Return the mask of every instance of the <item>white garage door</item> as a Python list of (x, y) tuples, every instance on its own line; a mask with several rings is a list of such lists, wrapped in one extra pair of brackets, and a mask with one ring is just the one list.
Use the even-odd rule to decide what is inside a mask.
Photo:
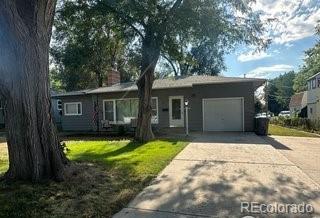
[(244, 120), (243, 111), (243, 98), (217, 98), (215, 99), (203, 99), (203, 130), (206, 131), (243, 131), (243, 118)]

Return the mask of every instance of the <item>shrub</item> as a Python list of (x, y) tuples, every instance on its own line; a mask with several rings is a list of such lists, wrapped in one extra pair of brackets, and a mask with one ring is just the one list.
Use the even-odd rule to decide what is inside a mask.
[(312, 132), (320, 132), (320, 120), (311, 120), (306, 118), (292, 117), (273, 117), (270, 121), (271, 124), (279, 125), (281, 126), (295, 128), (301, 129)]

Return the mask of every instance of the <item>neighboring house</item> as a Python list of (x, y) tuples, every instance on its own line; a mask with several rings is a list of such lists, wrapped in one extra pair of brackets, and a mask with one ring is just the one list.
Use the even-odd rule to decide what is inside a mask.
[(295, 94), (291, 98), (290, 103), (289, 105), (291, 117), (292, 116), (307, 117), (307, 92), (303, 92)]
[(307, 96), (308, 112), (308, 118), (312, 120), (316, 120), (320, 119), (320, 73), (317, 74), (309, 78), (307, 82), (308, 86)]
[[(189, 113), (189, 129), (195, 131), (253, 131), (255, 111), (254, 102), (254, 91), (266, 82), (262, 79), (235, 78), (212, 76), (191, 76), (189, 77), (174, 79), (160, 79), (154, 81), (152, 96), (152, 123), (155, 128), (185, 127), (186, 120), (185, 113), (185, 102), (188, 101)], [(63, 114), (61, 118), (61, 123), (63, 131), (103, 131), (103, 123), (107, 122), (113, 125), (118, 125), (129, 124), (137, 117), (138, 109), (137, 85), (133, 82), (120, 84), (120, 77), (108, 82), (109, 86), (90, 90), (86, 90), (66, 93), (53, 96), (54, 99), (61, 100), (63, 107)], [(109, 75), (108, 78), (117, 78)]]

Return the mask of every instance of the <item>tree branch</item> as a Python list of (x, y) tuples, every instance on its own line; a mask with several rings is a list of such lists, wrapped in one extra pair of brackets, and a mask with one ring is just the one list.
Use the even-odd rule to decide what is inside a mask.
[(116, 3), (113, 2), (115, 1), (105, 0), (107, 1), (102, 2), (102, 6), (103, 4), (107, 9), (108, 10), (115, 15), (121, 19), (129, 26), (143, 39), (144, 39), (144, 35), (143, 34), (138, 28), (134, 26), (134, 23), (138, 23), (144, 27), (145, 27), (145, 24), (136, 20), (124, 12), (118, 9), (117, 7), (111, 5)]
[(178, 72), (174, 65), (174, 64), (170, 58), (169, 60), (169, 56), (168, 58), (165, 54), (161, 54), (162, 57), (168, 61), (168, 62), (171, 66), (174, 71), (176, 77), (177, 75), (178, 77)]
[(174, 17), (175, 14), (182, 4), (183, 2), (183, 0), (176, 0), (172, 7), (168, 12), (165, 19), (164, 18), (163, 27), (165, 31), (168, 31), (168, 25)]
[(177, 0), (172, 7), (169, 12), (170, 13), (174, 13), (181, 5), (183, 1), (184, 0)]

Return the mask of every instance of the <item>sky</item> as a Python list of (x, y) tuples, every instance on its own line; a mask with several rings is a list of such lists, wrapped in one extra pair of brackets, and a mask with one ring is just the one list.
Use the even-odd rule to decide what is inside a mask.
[(266, 51), (259, 52), (255, 52), (255, 49), (251, 47), (240, 47), (230, 54), (225, 57), (227, 69), (222, 74), (225, 76), (243, 77), (246, 73), (246, 77), (271, 79), (291, 70), (298, 70), (303, 63), (304, 51), (313, 47), (319, 39), (315, 35), (315, 27), (318, 19), (320, 21), (320, 0), (257, 0), (253, 7), (254, 11), (260, 12), (262, 20), (266, 20), (270, 18), (277, 18), (269, 27), (264, 37), (271, 38), (272, 42)]

